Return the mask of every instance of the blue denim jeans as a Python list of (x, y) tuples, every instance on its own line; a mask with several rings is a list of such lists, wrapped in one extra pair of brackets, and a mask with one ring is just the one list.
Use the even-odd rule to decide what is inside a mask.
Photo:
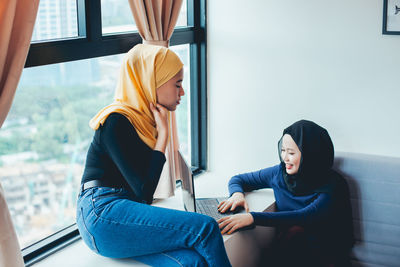
[(218, 225), (215, 220), (210, 217), (195, 213), (156, 207), (134, 201), (129, 191), (121, 188), (95, 187), (86, 190), (79, 195), (77, 206), (77, 225), (83, 240), (91, 250), (103, 256), (115, 258), (131, 258), (153, 266), (216, 266), (220, 267), (231, 266), (228, 259)]

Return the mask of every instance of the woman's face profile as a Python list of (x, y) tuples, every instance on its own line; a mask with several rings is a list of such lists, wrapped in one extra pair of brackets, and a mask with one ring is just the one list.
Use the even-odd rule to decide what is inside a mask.
[(285, 164), (287, 174), (291, 175), (297, 173), (299, 169), (301, 161), (301, 153), (297, 145), (289, 134), (285, 134), (282, 139), (281, 156), (282, 159)]
[(156, 89), (157, 99), (157, 103), (161, 104), (163, 106), (170, 111), (172, 111), (176, 110), (177, 105), (181, 104), (180, 103), (181, 98), (184, 94), (184, 89), (182, 88), (183, 74), (183, 67), (177, 74), (168, 81)]

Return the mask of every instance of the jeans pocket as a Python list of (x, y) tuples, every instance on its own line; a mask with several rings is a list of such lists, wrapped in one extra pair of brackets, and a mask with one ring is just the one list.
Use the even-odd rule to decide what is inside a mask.
[(98, 200), (111, 197), (120, 195), (120, 194), (123, 190), (123, 188), (108, 188), (102, 187), (104, 188), (97, 188), (97, 189), (93, 195), (92, 199), (96, 201)]
[(80, 210), (78, 210), (77, 219), (77, 224), (80, 235), (88, 247), (92, 250), (97, 253), (99, 253), (98, 249), (96, 245), (95, 240), (92, 234), (89, 232), (85, 222), (85, 220), (83, 216), (83, 208), (80, 208)]

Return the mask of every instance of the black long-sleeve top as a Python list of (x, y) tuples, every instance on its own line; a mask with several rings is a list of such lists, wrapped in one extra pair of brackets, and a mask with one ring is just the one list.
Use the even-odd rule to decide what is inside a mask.
[(108, 117), (103, 125), (96, 130), (92, 141), (88, 151), (84, 173), (82, 179), (82, 183), (92, 180), (100, 180), (108, 186), (115, 187), (122, 187), (133, 192), (137, 201), (141, 202), (152, 203), (153, 195), (159, 180), (163, 166), (166, 160), (165, 155), (159, 151), (153, 150), (144, 143), (138, 135), (134, 127), (124, 115), (117, 113), (112, 113)]

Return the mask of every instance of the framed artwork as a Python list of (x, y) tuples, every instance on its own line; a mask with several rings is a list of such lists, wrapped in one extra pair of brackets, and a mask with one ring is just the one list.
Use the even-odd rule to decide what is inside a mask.
[(400, 0), (383, 0), (383, 24), (382, 33), (385, 34), (400, 35)]

